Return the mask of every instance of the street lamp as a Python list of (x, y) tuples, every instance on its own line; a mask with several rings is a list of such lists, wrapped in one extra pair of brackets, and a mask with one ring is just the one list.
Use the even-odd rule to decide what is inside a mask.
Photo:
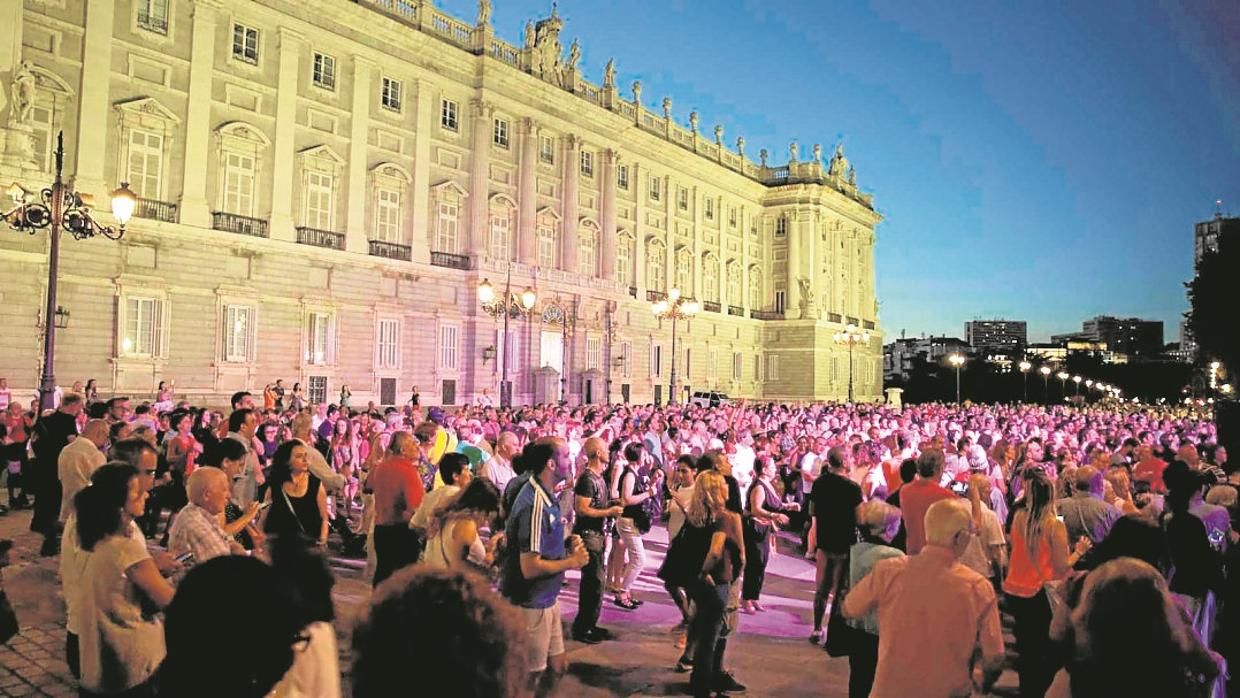
[(54, 365), (56, 319), (68, 312), (58, 312), (57, 293), (60, 237), (63, 231), (78, 241), (100, 235), (112, 240), (120, 240), (125, 232), (125, 226), (133, 213), (137, 198), (124, 182), (111, 195), (111, 208), (118, 227), (104, 226), (95, 221), (91, 213), (92, 197), (88, 194), (76, 192), (62, 181), (64, 152), (62, 131), (57, 136), (55, 155), (55, 178), (51, 187), (42, 189), (37, 200), (29, 201), (30, 194), (16, 182), (6, 190), (16, 205), (12, 209), (0, 212), (0, 216), (13, 230), (33, 235), (42, 230), (48, 230), (50, 238), (48, 268), (48, 283), (43, 317), (44, 341), (44, 356), (39, 392), (40, 412), (53, 409), (53, 395), (55, 388)]
[(1023, 377), (1023, 402), (1027, 402), (1028, 399), (1027, 394), (1027, 385), (1028, 373), (1032, 366), (1030, 362), (1026, 360), (1022, 360), (1018, 365)]
[(948, 362), (955, 368), (956, 378), (956, 400), (957, 404), (961, 404), (961, 393), (960, 372), (961, 368), (966, 361), (965, 355), (958, 353), (953, 353), (948, 356)]
[(1080, 384), (1083, 379), (1080, 375), (1074, 375), (1072, 379), (1076, 385), (1075, 388), (1075, 395), (1079, 397), (1080, 391)]
[(1049, 403), (1048, 390), (1048, 380), (1052, 370), (1049, 366), (1043, 365), (1039, 369), (1044, 381), (1044, 390), (1043, 403)]
[(495, 290), (487, 278), (479, 284), (477, 291), (479, 301), (484, 311), (496, 318), (503, 317), (503, 327), (501, 338), (503, 345), (503, 352), (500, 360), (501, 366), (500, 403), (501, 408), (511, 407), (511, 387), (508, 380), (508, 333), (510, 316), (514, 313), (527, 316), (536, 303), (537, 298), (535, 293), (529, 286), (522, 292), (519, 299), (513, 297), (511, 286), (511, 262), (509, 262), (504, 290), (501, 298), (497, 298)]
[(1061, 399), (1066, 398), (1066, 381), (1070, 376), (1067, 372), (1061, 371), (1056, 374), (1056, 376), (1061, 382)]
[(868, 344), (870, 337), (868, 331), (863, 330), (859, 331), (855, 324), (849, 323), (844, 330), (834, 334), (834, 341), (838, 344), (847, 344), (849, 352), (848, 391), (848, 400), (850, 404), (854, 401), (853, 350), (856, 344)]
[(679, 289), (673, 288), (669, 290), (667, 298), (656, 301), (651, 304), (651, 310), (658, 319), (670, 318), (672, 322), (671, 345), (671, 364), (669, 394), (669, 404), (675, 404), (677, 391), (677, 366), (676, 339), (677, 321), (681, 319), (687, 319), (697, 314), (700, 308), (696, 300), (682, 296)]

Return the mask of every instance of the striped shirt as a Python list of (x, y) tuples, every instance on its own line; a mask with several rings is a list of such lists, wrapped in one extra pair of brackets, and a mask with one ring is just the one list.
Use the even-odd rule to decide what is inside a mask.
[(510, 546), (504, 568), (503, 593), (513, 604), (526, 608), (541, 609), (552, 607), (556, 602), (564, 576), (563, 572), (533, 579), (525, 579), (520, 567), (520, 555), (524, 553), (538, 553), (543, 559), (558, 560), (566, 557), (563, 520), (555, 500), (535, 478), (531, 478), (518, 494), (507, 521), (506, 536)]

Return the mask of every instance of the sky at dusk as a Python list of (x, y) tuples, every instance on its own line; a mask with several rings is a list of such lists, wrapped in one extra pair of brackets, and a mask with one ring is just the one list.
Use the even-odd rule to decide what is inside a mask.
[[(691, 110), (699, 112), (702, 133), (721, 122), (729, 145), (743, 134), (748, 154), (767, 147), (773, 164), (784, 164), (791, 139), (800, 142), (804, 159), (815, 142), (828, 153), (841, 138), (862, 187), (885, 219), (877, 229), (876, 265), (881, 324), (889, 337), (927, 333), (961, 335), (966, 319), (1000, 317), (1028, 320), (1032, 341), (1080, 328), (1080, 321), (1099, 313), (1164, 320), (1166, 341), (1177, 341), (1179, 319), (1187, 304), (1181, 283), (1191, 276), (1193, 223), (1213, 216), (1215, 199), (1240, 216), (1240, 41), (1240, 4), (1236, 0), (998, 3), (823, 2), (811, 1), (561, 0), (564, 44), (580, 39), (584, 74), (597, 84), (608, 57), (616, 58), (617, 82), (625, 97), (634, 78), (643, 82), (643, 104), (656, 110), (663, 95), (672, 96), (674, 117), (684, 125)], [(550, 2), (496, 0), (492, 21), (499, 36), (518, 44), (525, 19), (547, 15)], [(446, 0), (439, 6), (471, 21), (478, 10), (472, 0)]]

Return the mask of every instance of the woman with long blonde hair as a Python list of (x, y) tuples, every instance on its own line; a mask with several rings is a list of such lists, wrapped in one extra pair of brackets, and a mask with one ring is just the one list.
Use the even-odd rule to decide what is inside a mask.
[(1051, 601), (1045, 588), (1046, 583), (1062, 580), (1076, 560), (1089, 546), (1088, 538), (1083, 538), (1077, 542), (1075, 551), (1070, 552), (1066, 526), (1056, 516), (1053, 485), (1041, 469), (1027, 467), (1024, 472), (1024, 507), (1014, 515), (1011, 531), (1012, 547), (1008, 573), (1002, 585), (1014, 620), (1013, 634), (1018, 654), (1017, 666), (1021, 696), (1044, 696), (1058, 668), (1053, 660), (1049, 632), (1052, 615)]

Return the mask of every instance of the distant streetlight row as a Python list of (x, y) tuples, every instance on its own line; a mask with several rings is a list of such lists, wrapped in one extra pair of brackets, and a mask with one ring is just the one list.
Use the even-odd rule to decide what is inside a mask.
[[(1108, 394), (1112, 397), (1118, 398), (1122, 397), (1122, 390), (1116, 386), (1084, 377), (1080, 375), (1074, 375), (1061, 371), (1055, 375), (1061, 382), (1061, 392), (1066, 392), (1066, 382), (1070, 377), (1074, 384), (1075, 395), (1079, 397), (1081, 383), (1084, 383), (1087, 391), (1091, 389)], [(956, 403), (961, 403), (960, 370), (967, 361), (967, 357), (961, 353), (957, 352), (947, 355), (947, 362), (954, 368), (956, 375)], [(1029, 371), (1033, 368), (1033, 364), (1027, 360), (1021, 360), (1018, 366), (1024, 378), (1024, 402), (1028, 400), (1027, 380)], [(1037, 369), (1044, 379), (1044, 400), (1047, 396), (1047, 386), (1049, 378), (1054, 370), (1048, 365), (1042, 365)], [(1230, 392), (1231, 386), (1227, 385), (1219, 388), (1225, 392)]]

